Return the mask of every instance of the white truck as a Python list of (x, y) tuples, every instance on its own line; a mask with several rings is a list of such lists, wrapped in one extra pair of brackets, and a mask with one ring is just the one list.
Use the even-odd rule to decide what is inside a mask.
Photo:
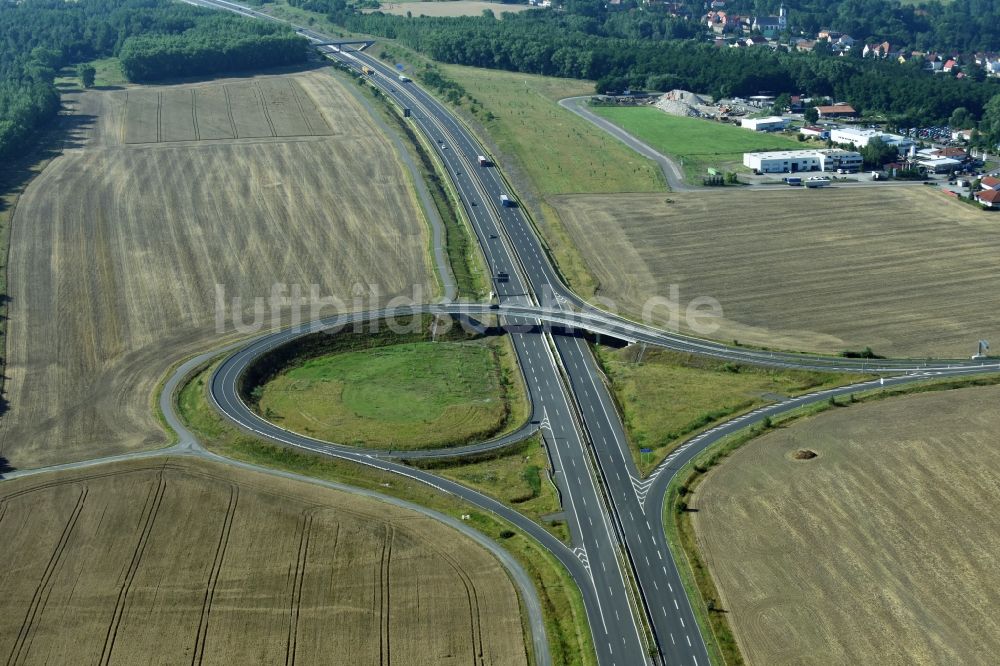
[(806, 188), (817, 188), (824, 187), (830, 185), (831, 181), (828, 177), (816, 176), (808, 178), (805, 182)]

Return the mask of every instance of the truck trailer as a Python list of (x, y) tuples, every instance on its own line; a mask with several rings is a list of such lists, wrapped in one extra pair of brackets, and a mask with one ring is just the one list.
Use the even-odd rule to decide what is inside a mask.
[(502, 207), (513, 207), (514, 203), (512, 199), (506, 194), (502, 194), (499, 198)]
[(477, 156), (478, 164), (481, 167), (486, 167), (490, 165), (490, 163), (486, 156), (481, 155)]
[(818, 177), (812, 177), (807, 179), (805, 183), (807, 188), (817, 188), (824, 187), (830, 185), (831, 181), (829, 178), (816, 176)]

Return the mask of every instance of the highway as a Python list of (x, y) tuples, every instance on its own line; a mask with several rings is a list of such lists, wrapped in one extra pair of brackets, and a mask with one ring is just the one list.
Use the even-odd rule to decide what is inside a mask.
[[(668, 664), (709, 664), (707, 651), (664, 536), (661, 521), (665, 487), (674, 473), (700, 451), (727, 434), (765, 418), (837, 394), (921, 380), (931, 376), (997, 371), (996, 361), (928, 361), (847, 359), (743, 349), (667, 332), (594, 309), (564, 285), (528, 219), (518, 207), (499, 206), (501, 194), (511, 194), (497, 167), (479, 167), (475, 157), (488, 154), (461, 122), (416, 83), (400, 81), (398, 72), (363, 53), (328, 45), (316, 47), (327, 57), (360, 72), (363, 65), (376, 71), (368, 79), (399, 106), (411, 109), (411, 121), (434, 146), (460, 197), (492, 275), (506, 273), (510, 278), (494, 281), (499, 305), (436, 304), (412, 311), (498, 315), (507, 327), (525, 380), (536, 421), (546, 443), (573, 541), (567, 548), (544, 529), (496, 501), (460, 485), (366, 452), (337, 448), (284, 430), (258, 417), (241, 399), (237, 386), (239, 374), (263, 352), (304, 330), (261, 336), (225, 360), (212, 378), (211, 395), (221, 413), (243, 428), (273, 441), (351, 460), (414, 478), (502, 516), (548, 548), (567, 568), (581, 589), (599, 662), (604, 665), (649, 663), (650, 648)], [(577, 335), (553, 334), (553, 324), (735, 361), (777, 366), (888, 374), (892, 376), (778, 403), (713, 429), (686, 443), (649, 477), (641, 479), (633, 463), (623, 425), (587, 343)], [(227, 0), (188, 0), (193, 3), (271, 20), (275, 19)], [(300, 27), (298, 32), (315, 43), (327, 43), (328, 37)], [(643, 634), (644, 625), (652, 630), (652, 646)]]

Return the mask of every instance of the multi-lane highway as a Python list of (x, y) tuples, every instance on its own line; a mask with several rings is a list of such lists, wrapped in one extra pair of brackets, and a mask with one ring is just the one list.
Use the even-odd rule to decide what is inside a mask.
[[(328, 38), (309, 29), (298, 28), (325, 56), (355, 70), (368, 69), (370, 82), (396, 103), (411, 110), (411, 122), (427, 137), (450, 175), (492, 274), (510, 276), (494, 283), (500, 306), (445, 304), (412, 308), (413, 312), (497, 314), (508, 327), (533, 407), (533, 418), (543, 434), (574, 542), (568, 547), (517, 512), (460, 485), (368, 453), (332, 446), (281, 429), (257, 416), (241, 399), (236, 382), (241, 372), (263, 352), (303, 330), (262, 336), (227, 359), (212, 378), (211, 394), (221, 412), (242, 427), (274, 441), (348, 459), (415, 478), (504, 517), (543, 544), (568, 568), (582, 592), (600, 664), (647, 664), (651, 652), (671, 664), (708, 664), (708, 654), (666, 542), (661, 523), (664, 491), (671, 475), (705, 447), (743, 426), (809, 402), (886, 383), (906, 383), (932, 375), (997, 371), (996, 363), (964, 360), (936, 362), (858, 360), (749, 350), (678, 335), (595, 310), (565, 286), (549, 260), (530, 223), (519, 208), (500, 206), (500, 195), (511, 194), (498, 168), (480, 166), (475, 159), (486, 151), (458, 119), (415, 83), (401, 81), (398, 72), (364, 53), (327, 44)], [(649, 477), (642, 480), (633, 464), (624, 429), (589, 348), (579, 336), (554, 334), (544, 325), (557, 324), (691, 352), (749, 363), (891, 374), (887, 378), (790, 400), (771, 406), (714, 429), (684, 445)], [(224, 9), (267, 20), (275, 19), (227, 0), (188, 0), (194, 4)]]

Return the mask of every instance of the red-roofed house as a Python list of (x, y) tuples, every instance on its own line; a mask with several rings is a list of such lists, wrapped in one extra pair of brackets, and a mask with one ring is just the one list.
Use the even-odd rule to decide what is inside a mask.
[(950, 146), (934, 151), (934, 155), (938, 157), (946, 157), (964, 161), (967, 157), (967, 153), (962, 147)]
[(980, 180), (980, 185), (983, 190), (989, 190), (1000, 191), (1000, 179), (992, 176), (985, 176)]
[(944, 73), (949, 73), (958, 65), (954, 59), (948, 59), (944, 64), (941, 71)]
[(1000, 190), (990, 189), (975, 193), (975, 198), (983, 205), (988, 208), (1000, 208)]
[(836, 104), (834, 105), (821, 105), (816, 107), (820, 118), (852, 118), (857, 117), (857, 112), (851, 105), (845, 104)]

